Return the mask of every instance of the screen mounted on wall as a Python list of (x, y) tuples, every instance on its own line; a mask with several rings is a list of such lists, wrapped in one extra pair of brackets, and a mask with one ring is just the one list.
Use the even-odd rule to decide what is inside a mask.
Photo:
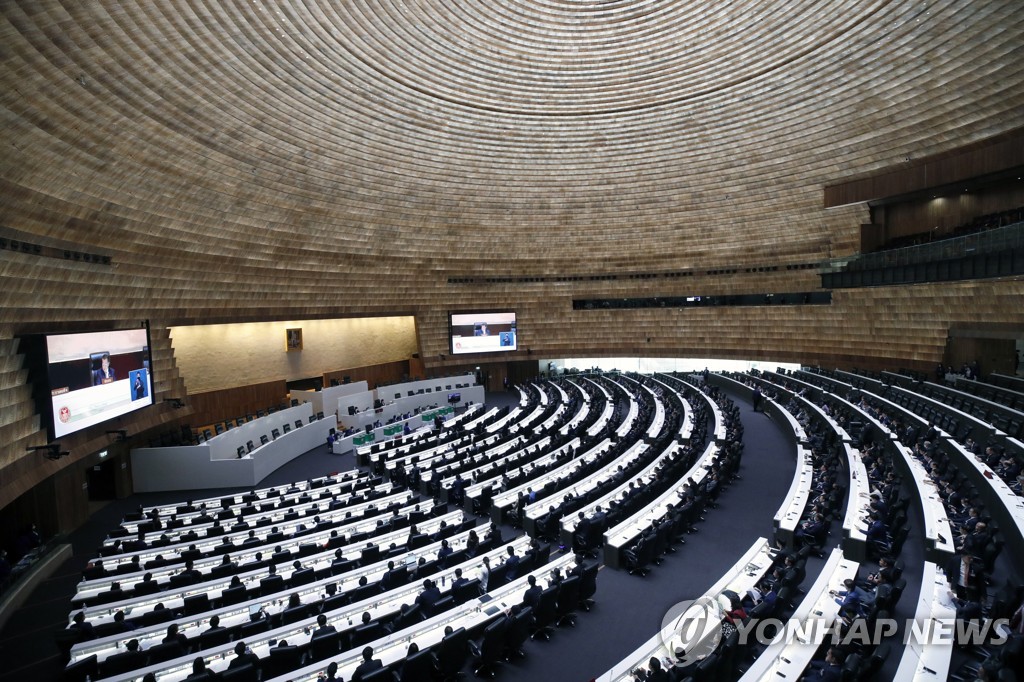
[(516, 312), (485, 312), (483, 313), (451, 313), (450, 318), (450, 347), (452, 355), (504, 352), (517, 350)]
[(51, 419), (51, 438), (58, 438), (154, 404), (148, 328), (122, 330), (52, 335), (45, 336)]

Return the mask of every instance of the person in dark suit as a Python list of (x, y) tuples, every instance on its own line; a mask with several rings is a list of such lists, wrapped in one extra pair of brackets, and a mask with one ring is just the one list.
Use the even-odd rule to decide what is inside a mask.
[(634, 676), (636, 680), (644, 682), (670, 682), (669, 674), (662, 668), (661, 661), (656, 657), (651, 657), (649, 661), (647, 670), (639, 669), (635, 672)]
[(582, 510), (578, 514), (578, 521), (573, 534), (573, 543), (577, 549), (586, 549), (586, 544), (591, 528), (591, 520), (586, 517)]
[(336, 632), (335, 626), (327, 624), (327, 618), (325, 614), (319, 614), (317, 617), (317, 624), (318, 626), (313, 636), (322, 636), (327, 634)]
[(248, 649), (244, 641), (240, 641), (235, 644), (234, 652), (236, 657), (230, 662), (228, 668), (232, 669), (248, 665), (252, 665), (255, 667), (259, 665), (259, 657), (257, 656)]
[(543, 590), (537, 583), (536, 577), (531, 574), (528, 578), (529, 587), (524, 594), (521, 605), (522, 608), (529, 607), (536, 608), (539, 602)]
[(416, 603), (420, 605), (422, 610), (429, 614), (433, 614), (434, 605), (441, 599), (441, 593), (433, 581), (429, 579), (425, 579), (423, 583), (423, 590), (416, 599)]
[(92, 382), (94, 386), (111, 383), (116, 380), (115, 369), (111, 366), (109, 353), (103, 353), (100, 359), (100, 368), (92, 370)]
[(824, 662), (818, 661), (812, 661), (808, 672), (803, 679), (810, 681), (839, 682), (842, 678), (842, 653), (834, 647), (830, 647), (826, 655)]
[(520, 558), (515, 553), (514, 548), (510, 546), (507, 549), (508, 556), (505, 561), (506, 571), (506, 579), (509, 581), (514, 580), (518, 575), (518, 571), (520, 562)]
[(364, 676), (384, 667), (381, 660), (373, 658), (373, 648), (367, 645), (362, 652), (363, 662), (354, 670), (352, 677), (352, 682), (361, 682)]
[(461, 568), (456, 568), (454, 574), (454, 578), (452, 582), (452, 588), (453, 590), (468, 582), (468, 580), (463, 576), (463, 572)]
[(73, 629), (79, 633), (80, 641), (85, 641), (93, 639), (96, 637), (93, 625), (86, 620), (84, 611), (79, 611), (73, 618), (73, 622), (69, 629)]
[(135, 380), (133, 386), (133, 400), (138, 400), (144, 397), (145, 393), (145, 388), (142, 379), (141, 371), (135, 374)]
[(216, 678), (213, 671), (207, 669), (204, 657), (197, 657), (193, 663), (193, 673), (186, 678), (187, 681), (197, 682), (201, 680), (215, 680)]

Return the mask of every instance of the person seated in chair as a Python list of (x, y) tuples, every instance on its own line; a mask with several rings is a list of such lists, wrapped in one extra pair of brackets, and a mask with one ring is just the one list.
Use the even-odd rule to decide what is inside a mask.
[(515, 553), (514, 548), (510, 546), (506, 549), (508, 555), (505, 561), (506, 571), (506, 581), (513, 581), (518, 575), (520, 559)]
[(424, 579), (423, 584), (423, 590), (417, 597), (416, 602), (426, 614), (433, 614), (434, 605), (441, 599), (441, 594), (435, 583), (429, 579)]
[(352, 682), (361, 682), (365, 676), (376, 670), (383, 668), (382, 660), (373, 658), (373, 648), (367, 645), (362, 652), (363, 661), (355, 670), (351, 678)]
[(530, 575), (528, 579), (529, 588), (524, 593), (522, 601), (520, 605), (520, 609), (530, 607), (535, 609), (539, 603), (543, 590), (537, 583), (536, 576)]
[(321, 613), (317, 617), (317, 628), (314, 632), (314, 636), (323, 636), (332, 633), (337, 632), (335, 626), (328, 624), (326, 615)]
[(259, 657), (249, 650), (244, 641), (238, 641), (234, 648), (235, 658), (229, 663), (228, 668), (233, 669), (247, 665), (251, 665), (255, 667), (259, 665)]
[(812, 661), (807, 672), (802, 679), (811, 682), (839, 682), (842, 678), (842, 662), (843, 656), (839, 649), (835, 647), (830, 647), (825, 657), (824, 661)]

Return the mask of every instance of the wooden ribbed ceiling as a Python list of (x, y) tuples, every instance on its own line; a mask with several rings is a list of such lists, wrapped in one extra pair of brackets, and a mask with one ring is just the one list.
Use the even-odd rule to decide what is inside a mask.
[(730, 2), (533, 0), (384, 0), (267, 2), (234, 0), (37, 0), (1, 5), (3, 151), (0, 180), (9, 199), (0, 214), (4, 224), (35, 235), (90, 245), (128, 260), (155, 264), (191, 255), (229, 257), (260, 272), (299, 252), (312, 263), (371, 256), (405, 263), (410, 272), (460, 272), (498, 263), (505, 269), (588, 270), (628, 261), (638, 268), (691, 265), (703, 257), (721, 262), (814, 259), (850, 240), (821, 218), (821, 187), (839, 177), (962, 145), (1024, 125), (1024, 16), (1018, 1), (775, 0)]

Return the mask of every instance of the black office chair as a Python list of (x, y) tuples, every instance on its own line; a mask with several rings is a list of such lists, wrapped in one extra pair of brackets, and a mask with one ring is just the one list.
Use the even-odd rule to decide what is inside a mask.
[(250, 663), (239, 667), (228, 669), (220, 673), (219, 678), (220, 682), (258, 682), (259, 678), (258, 669)]
[(381, 623), (373, 621), (368, 623), (362, 624), (355, 628), (352, 632), (349, 647), (351, 649), (356, 649), (369, 643), (386, 635), (387, 633)]
[(209, 611), (211, 607), (208, 594), (204, 593), (190, 596), (183, 598), (183, 610), (185, 615), (193, 615)]
[(361, 677), (361, 682), (394, 682), (395, 674), (389, 667), (385, 666)]
[(580, 608), (589, 612), (594, 604), (593, 596), (595, 595), (597, 587), (596, 583), (599, 567), (596, 563), (585, 567), (581, 576), (580, 588), (579, 592), (580, 598)]
[(296, 587), (314, 582), (316, 578), (315, 570), (311, 568), (304, 568), (293, 573), (289, 582), (291, 587)]
[(452, 596), (456, 605), (461, 605), (474, 598), (479, 597), (481, 581), (478, 579), (473, 579), (452, 589)]
[(401, 630), (421, 622), (424, 618), (421, 607), (417, 604), (413, 604), (397, 616), (394, 622), (395, 631)]
[(251, 639), (263, 633), (267, 632), (270, 628), (270, 619), (266, 618), (261, 619), (247, 623), (245, 623), (238, 627), (236, 640), (244, 640)]
[(464, 628), (459, 628), (443, 638), (435, 649), (439, 675), (446, 681), (458, 679), (461, 671), (469, 655), (468, 642), (468, 634)]
[(505, 659), (510, 661), (513, 657), (518, 658), (526, 657), (522, 647), (530, 636), (534, 621), (533, 607), (524, 607), (512, 617), (506, 633), (504, 645)]
[(399, 682), (421, 682), (425, 680), (432, 680), (436, 671), (436, 664), (434, 655), (431, 650), (422, 650), (406, 658), (401, 665), (397, 677)]
[(260, 582), (260, 596), (265, 596), (270, 595), (285, 589), (285, 585), (284, 578), (279, 575), (274, 575), (262, 579)]
[(315, 634), (311, 639), (309, 646), (309, 652), (311, 661), (319, 661), (337, 654), (340, 650), (341, 632), (331, 632), (324, 634)]
[(575, 611), (579, 606), (580, 585), (581, 579), (577, 576), (573, 576), (564, 580), (559, 586), (556, 606), (558, 617), (557, 622), (558, 626), (567, 623), (574, 627), (576, 622), (575, 617)]
[(157, 644), (147, 650), (148, 656), (148, 665), (164, 662), (187, 654), (189, 652), (177, 641)]
[(502, 616), (486, 626), (479, 644), (470, 640), (469, 646), (473, 659), (473, 668), (476, 675), (480, 677), (494, 677), (497, 664), (504, 658), (505, 636), (509, 626), (509, 618)]
[(277, 646), (270, 649), (269, 655), (261, 660), (262, 673), (263, 679), (269, 679), (286, 674), (300, 667), (302, 659), (302, 648), (292, 645)]
[(108, 657), (103, 661), (101, 669), (103, 677), (110, 677), (122, 674), (131, 670), (142, 667), (145, 663), (146, 659), (145, 654), (140, 651), (126, 651)]
[(280, 620), (280, 625), (288, 625), (302, 620), (306, 618), (310, 615), (311, 605), (305, 605), (301, 605), (287, 608), (281, 613)]
[(238, 586), (226, 588), (221, 592), (220, 599), (220, 606), (225, 606), (235, 604), (244, 601), (248, 598), (248, 594), (244, 585), (238, 585)]
[(229, 643), (231, 639), (231, 630), (227, 628), (222, 628), (217, 630), (200, 633), (199, 642), (200, 649), (204, 650)]
[(532, 639), (542, 638), (546, 641), (550, 639), (550, 635), (553, 631), (553, 626), (558, 618), (557, 602), (558, 598), (558, 586), (551, 586), (542, 591), (535, 609), (535, 621), (531, 635)]

